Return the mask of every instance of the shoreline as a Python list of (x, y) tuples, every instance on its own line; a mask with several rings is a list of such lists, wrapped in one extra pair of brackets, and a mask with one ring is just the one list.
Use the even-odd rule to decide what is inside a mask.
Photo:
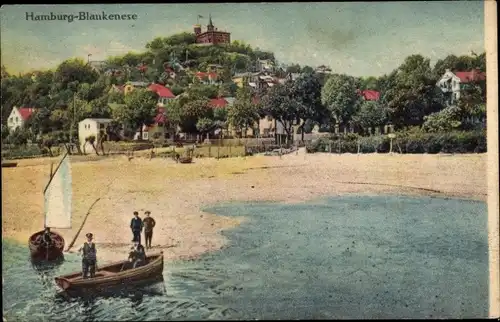
[[(424, 155), (358, 155), (294, 154), (281, 156), (257, 156), (226, 159), (196, 159), (194, 164), (183, 165), (164, 159), (135, 159), (131, 161), (120, 157), (88, 162), (78, 160), (72, 163), (73, 183), (73, 229), (59, 230), (67, 244), (72, 240), (90, 206), (97, 198), (102, 198), (94, 207), (72, 250), (76, 250), (83, 241), (86, 232), (93, 232), (103, 261), (122, 260), (130, 247), (131, 234), (128, 227), (134, 209), (139, 211), (141, 218), (144, 210), (150, 210), (157, 223), (153, 237), (153, 248), (150, 252), (164, 251), (165, 260), (181, 260), (195, 258), (205, 253), (222, 249), (230, 242), (219, 232), (238, 226), (247, 219), (243, 216), (227, 217), (205, 212), (204, 209), (226, 202), (257, 202), (298, 203), (329, 197), (348, 195), (386, 195), (424, 196), (487, 202), (486, 154), (448, 156)], [(48, 167), (33, 160), (18, 167), (3, 169), (4, 185), (2, 211), (4, 215), (2, 238), (27, 243), (28, 237), (43, 227), (43, 198), (40, 187), (44, 184), (48, 176)], [(24, 198), (36, 201), (23, 205), (17, 201)], [(18, 223), (16, 213), (25, 213), (24, 219)], [(99, 180), (91, 180), (95, 175)], [(107, 192), (105, 187), (111, 184)]]

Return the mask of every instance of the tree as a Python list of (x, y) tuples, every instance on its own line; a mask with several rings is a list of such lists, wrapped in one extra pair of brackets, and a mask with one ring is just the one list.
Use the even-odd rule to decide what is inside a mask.
[(413, 55), (406, 58), (402, 65), (391, 75), (391, 85), (382, 95), (382, 103), (388, 108), (390, 120), (396, 129), (412, 126), (419, 126), (423, 124), (424, 116), (438, 111), (442, 109), (444, 100), (443, 93), (436, 85), (436, 81), (431, 75), (430, 60), (420, 55)]
[(371, 77), (361, 78), (360, 81), (360, 85), (359, 89), (362, 90), (379, 90), (378, 85), (378, 81), (376, 77), (370, 76)]
[(321, 101), (321, 90), (322, 88), (320, 80), (317, 74), (313, 73), (308, 73), (302, 75), (291, 84), (291, 92), (292, 98), (298, 103), (297, 116), (296, 114), (297, 120), (303, 120), (299, 128), (302, 136), (302, 142), (304, 139), (304, 127), (308, 119), (314, 122), (319, 122), (327, 116), (327, 111), (324, 107)]
[(292, 137), (293, 122), (297, 121), (299, 108), (301, 108), (299, 103), (292, 96), (292, 82), (287, 82), (287, 83), (274, 86), (268, 92), (262, 99), (261, 104), (262, 114), (271, 116), (281, 124), (288, 138)]
[(303, 68), (302, 66), (301, 72), (307, 74), (309, 74), (314, 73), (314, 69), (312, 67), (308, 66), (304, 66)]
[[(88, 143), (91, 145), (94, 150), (97, 156), (98, 155), (99, 155), (98, 151), (95, 145), (96, 139), (95, 135), (91, 135), (85, 138), (84, 150), (85, 152), (85, 144)], [(142, 137), (142, 132), (141, 134), (141, 139)]]
[(213, 110), (208, 99), (204, 98), (192, 97), (183, 94), (179, 99), (168, 103), (165, 110), (168, 118), (172, 124), (174, 126), (178, 125), (184, 133), (194, 133), (198, 132), (197, 124), (199, 119), (206, 118), (213, 119)]
[(300, 65), (298, 64), (293, 64), (291, 65), (286, 68), (286, 72), (289, 73), (300, 73), (301, 69)]
[(360, 110), (353, 117), (353, 123), (357, 126), (361, 128), (364, 133), (368, 132), (369, 128), (373, 128), (384, 125), (387, 121), (387, 112), (378, 102), (374, 101), (363, 101), (360, 106)]
[(136, 89), (125, 96), (125, 105), (121, 106), (121, 108), (114, 109), (112, 112), (115, 119), (120, 121), (135, 129), (139, 128), (140, 138), (142, 138), (143, 125), (151, 125), (154, 121), (157, 111), (157, 103), (158, 99), (157, 94), (151, 91), (143, 89)]
[(17, 127), (15, 130), (10, 132), (7, 138), (7, 141), (11, 144), (15, 145), (16, 146), (26, 145), (28, 141), (28, 140), (32, 138), (32, 136), (29, 130), (23, 128)]
[(228, 121), (235, 129), (239, 133), (243, 133), (246, 135), (248, 127), (253, 128), (255, 124), (259, 119), (258, 111), (255, 105), (252, 101), (251, 90), (247, 87), (243, 87), (238, 90), (235, 102), (228, 110), (227, 115)]
[(198, 119), (196, 125), (196, 129), (202, 134), (207, 134), (207, 139), (209, 138), (208, 135), (210, 131), (214, 129), (215, 125), (215, 123), (213, 119), (207, 117), (203, 117)]
[(9, 130), (7, 126), (1, 125), (1, 137), (2, 141), (5, 141), (9, 135)]
[(90, 66), (85, 63), (80, 59), (70, 59), (61, 63), (56, 69), (54, 76), (54, 82), (59, 83), (58, 90), (63, 89), (67, 89), (76, 82), (77, 84), (86, 83), (94, 83), (98, 79), (98, 75)]
[(427, 132), (447, 132), (459, 129), (462, 124), (461, 120), (460, 112), (460, 108), (454, 106), (450, 106), (438, 112), (428, 115), (424, 117), (424, 121), (422, 129)]
[(351, 76), (335, 74), (330, 76), (322, 89), (321, 96), (321, 102), (328, 110), (330, 114), (330, 118), (334, 121), (335, 124), (346, 125), (350, 122), (359, 109), (361, 100), (357, 90), (359, 88), (359, 84), (358, 80)]
[(218, 97), (219, 88), (217, 86), (213, 85), (208, 85), (198, 84), (190, 87), (187, 92), (189, 96), (194, 97), (198, 99), (205, 98), (213, 99)]

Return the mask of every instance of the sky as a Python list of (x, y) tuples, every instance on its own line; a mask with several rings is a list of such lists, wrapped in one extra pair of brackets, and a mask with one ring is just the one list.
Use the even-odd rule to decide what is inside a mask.
[[(157, 37), (166, 37), (179, 32), (192, 31), (198, 15), (202, 15), (200, 22), (204, 31), (210, 13), (214, 24), (219, 30), (231, 31), (231, 40), (239, 40), (266, 51), (272, 51), (279, 62), (288, 64), (293, 63), (315, 67), (323, 64), (331, 67), (333, 72), (359, 76), (379, 76), (390, 72), (399, 66), (408, 55), (421, 54), (431, 59), (432, 64), (450, 54), (459, 55), (484, 52), (484, 1), (409, 1), (403, 2), (236, 3), (220, 4), (213, 3), (181, 4), (113, 4), (55, 5), (15, 5), (2, 6), (0, 10), (1, 62), (11, 74), (55, 67), (65, 59), (77, 57), (87, 60), (87, 55), (92, 53), (91, 60), (103, 60), (109, 56), (121, 55), (131, 51), (145, 51), (145, 44)], [(26, 13), (43, 14), (77, 14), (81, 11), (95, 13), (120, 14), (125, 13), (138, 15), (136, 21), (30, 21), (26, 19)]]

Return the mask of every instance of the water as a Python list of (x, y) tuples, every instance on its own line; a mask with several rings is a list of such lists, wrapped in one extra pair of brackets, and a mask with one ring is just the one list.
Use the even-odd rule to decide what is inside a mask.
[(232, 241), (229, 247), (193, 261), (165, 263), (164, 282), (117, 298), (101, 298), (90, 301), (61, 301), (55, 295), (54, 276), (80, 269), (80, 260), (70, 255), (63, 264), (43, 273), (35, 271), (27, 260), (28, 248), (4, 242), (3, 274), (5, 281), (3, 302), (6, 317), (12, 321), (60, 321), (145, 320), (256, 319), (443, 318), (488, 317), (488, 299), (487, 209), (485, 203), (464, 200), (386, 196), (369, 197), (343, 196), (294, 205), (267, 203), (228, 203), (205, 210), (210, 212), (228, 216), (244, 215), (250, 218), (245, 224), (223, 233)]

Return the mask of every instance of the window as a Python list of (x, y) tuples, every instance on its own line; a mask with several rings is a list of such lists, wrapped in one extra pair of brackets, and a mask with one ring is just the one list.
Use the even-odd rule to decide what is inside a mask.
[(267, 121), (272, 121), (272, 117), (268, 115), (267, 118), (266, 116)]
[(105, 124), (100, 124), (99, 127), (100, 129), (104, 129), (105, 128)]
[(17, 117), (15, 117), (15, 121), (18, 122), (19, 120), (19, 118)]
[(143, 132), (143, 140), (148, 140), (148, 132)]

